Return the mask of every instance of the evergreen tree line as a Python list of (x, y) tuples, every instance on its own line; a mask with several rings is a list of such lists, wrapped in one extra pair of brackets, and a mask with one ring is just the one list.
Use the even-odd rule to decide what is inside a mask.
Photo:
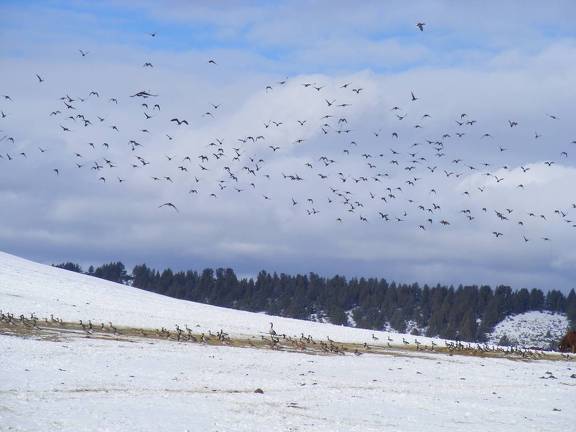
[[(144, 264), (135, 266), (129, 275), (121, 261), (94, 268), (90, 266), (86, 274), (168, 296), (212, 305), (301, 319), (322, 319), (337, 325), (353, 325), (357, 327), (379, 330), (390, 326), (397, 331), (405, 332), (410, 325), (414, 334), (481, 342), (497, 323), (510, 315), (531, 311), (549, 311), (566, 313), (572, 325), (576, 326), (576, 294), (573, 288), (567, 296), (555, 289), (545, 293), (537, 288), (513, 290), (507, 286), (458, 286), (399, 284), (376, 278), (346, 278), (339, 276), (325, 278), (313, 273), (293, 276), (262, 271), (254, 278), (238, 279), (232, 269), (205, 269), (201, 272), (191, 271), (154, 270)], [(79, 264), (65, 263), (56, 266), (72, 271), (83, 272)]]

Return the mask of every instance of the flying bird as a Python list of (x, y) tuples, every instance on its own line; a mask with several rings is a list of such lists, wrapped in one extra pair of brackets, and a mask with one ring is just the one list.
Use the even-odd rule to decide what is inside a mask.
[(165, 207), (169, 207), (173, 208), (176, 212), (179, 212), (178, 208), (172, 203), (171, 202), (167, 202), (157, 207), (160, 208)]
[(179, 126), (182, 124), (190, 125), (189, 124), (185, 119), (181, 120), (177, 118), (174, 118), (169, 121), (174, 122), (176, 122), (178, 125)]

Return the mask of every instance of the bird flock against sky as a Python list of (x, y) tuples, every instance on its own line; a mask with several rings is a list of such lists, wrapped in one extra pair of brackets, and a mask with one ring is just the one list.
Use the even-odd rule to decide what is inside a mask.
[(306, 271), (353, 276), (379, 276), (410, 282), (501, 283), (530, 287), (570, 289), (576, 274), (576, 189), (574, 107), (576, 42), (565, 13), (576, 9), (568, 2), (558, 2), (544, 12), (535, 2), (517, 13), (512, 6), (456, 6), (451, 19), (441, 14), (453, 2), (423, 2), (418, 14), (396, 2), (370, 3), (355, 13), (336, 2), (298, 12), (296, 4), (235, 4), (222, 13), (208, 3), (189, 4), (176, 1), (159, 10), (151, 3), (106, 2), (98, 6), (60, 2), (5, 3), (0, 20), (0, 191), (4, 205), (0, 238), (8, 251), (50, 262), (65, 259), (95, 263), (112, 259), (177, 267), (228, 266), (250, 275), (263, 268), (287, 272)]

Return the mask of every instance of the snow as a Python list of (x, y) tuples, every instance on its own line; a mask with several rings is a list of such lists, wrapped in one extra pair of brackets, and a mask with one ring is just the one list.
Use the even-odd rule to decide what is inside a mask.
[[(462, 431), (548, 431), (571, 430), (576, 421), (572, 398), (576, 384), (576, 363), (563, 358), (529, 361), (396, 350), (386, 354), (328, 355), (209, 345), (136, 337), (100, 339), (77, 331), (54, 337), (20, 337), (0, 333), (0, 430), (15, 431), (326, 431)], [(19, 315), (34, 312), (39, 318), (54, 314), (66, 320), (113, 321), (114, 325), (174, 328), (174, 324), (199, 324), (202, 328), (254, 336), (267, 332), (271, 320), (278, 332), (312, 334), (317, 340), (327, 336), (340, 341), (370, 341), (373, 332), (381, 339), (413, 337), (247, 313), (177, 300), (35, 263), (0, 253), (0, 309)], [(264, 394), (253, 393), (259, 387)]]
[(488, 335), (488, 341), (492, 344), (497, 344), (503, 336), (506, 336), (513, 346), (537, 347), (547, 349), (551, 346), (555, 346), (566, 332), (569, 326), (569, 322), (565, 314), (560, 313), (533, 311), (507, 317), (495, 326), (494, 330)]
[(354, 320), (354, 316), (353, 314), (355, 309), (354, 308), (346, 311), (345, 312), (347, 320), (349, 326), (354, 327), (358, 326), (357, 325), (356, 321)]
[[(263, 350), (207, 346), (163, 341), (143, 341), (124, 342), (84, 339), (56, 342), (0, 336), (3, 367), (0, 373), (0, 410), (3, 426), (16, 430), (197, 431), (371, 431), (394, 430), (408, 431), (435, 430), (501, 431), (526, 430), (550, 431), (567, 430), (574, 424), (573, 395), (576, 380), (569, 376), (576, 371), (573, 362), (544, 362), (520, 363), (504, 359), (483, 359), (463, 356), (429, 355), (388, 357), (365, 354), (361, 356), (319, 356)], [(558, 379), (540, 379), (549, 371)], [(255, 388), (261, 388), (265, 394), (254, 394)]]

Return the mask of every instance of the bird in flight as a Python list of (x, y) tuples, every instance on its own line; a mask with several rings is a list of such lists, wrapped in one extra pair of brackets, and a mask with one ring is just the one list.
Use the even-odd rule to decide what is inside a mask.
[(190, 125), (189, 124), (185, 119), (181, 120), (177, 118), (174, 118), (169, 121), (174, 122), (176, 122), (178, 125), (179, 126), (182, 124)]
[(89, 53), (86, 51), (81, 50), (83, 49), (79, 49), (79, 51), (82, 57), (84, 57)]
[(45, 81), (40, 75), (36, 74), (37, 80), (38, 78), (39, 83), (41, 83)]
[(419, 31), (424, 31), (424, 27), (426, 24), (427, 23), (419, 22), (415, 25), (421, 30)]
[(174, 209), (177, 212), (179, 212), (178, 208), (172, 203), (171, 202), (167, 202), (165, 203), (160, 205), (158, 208), (166, 207), (170, 207)]

